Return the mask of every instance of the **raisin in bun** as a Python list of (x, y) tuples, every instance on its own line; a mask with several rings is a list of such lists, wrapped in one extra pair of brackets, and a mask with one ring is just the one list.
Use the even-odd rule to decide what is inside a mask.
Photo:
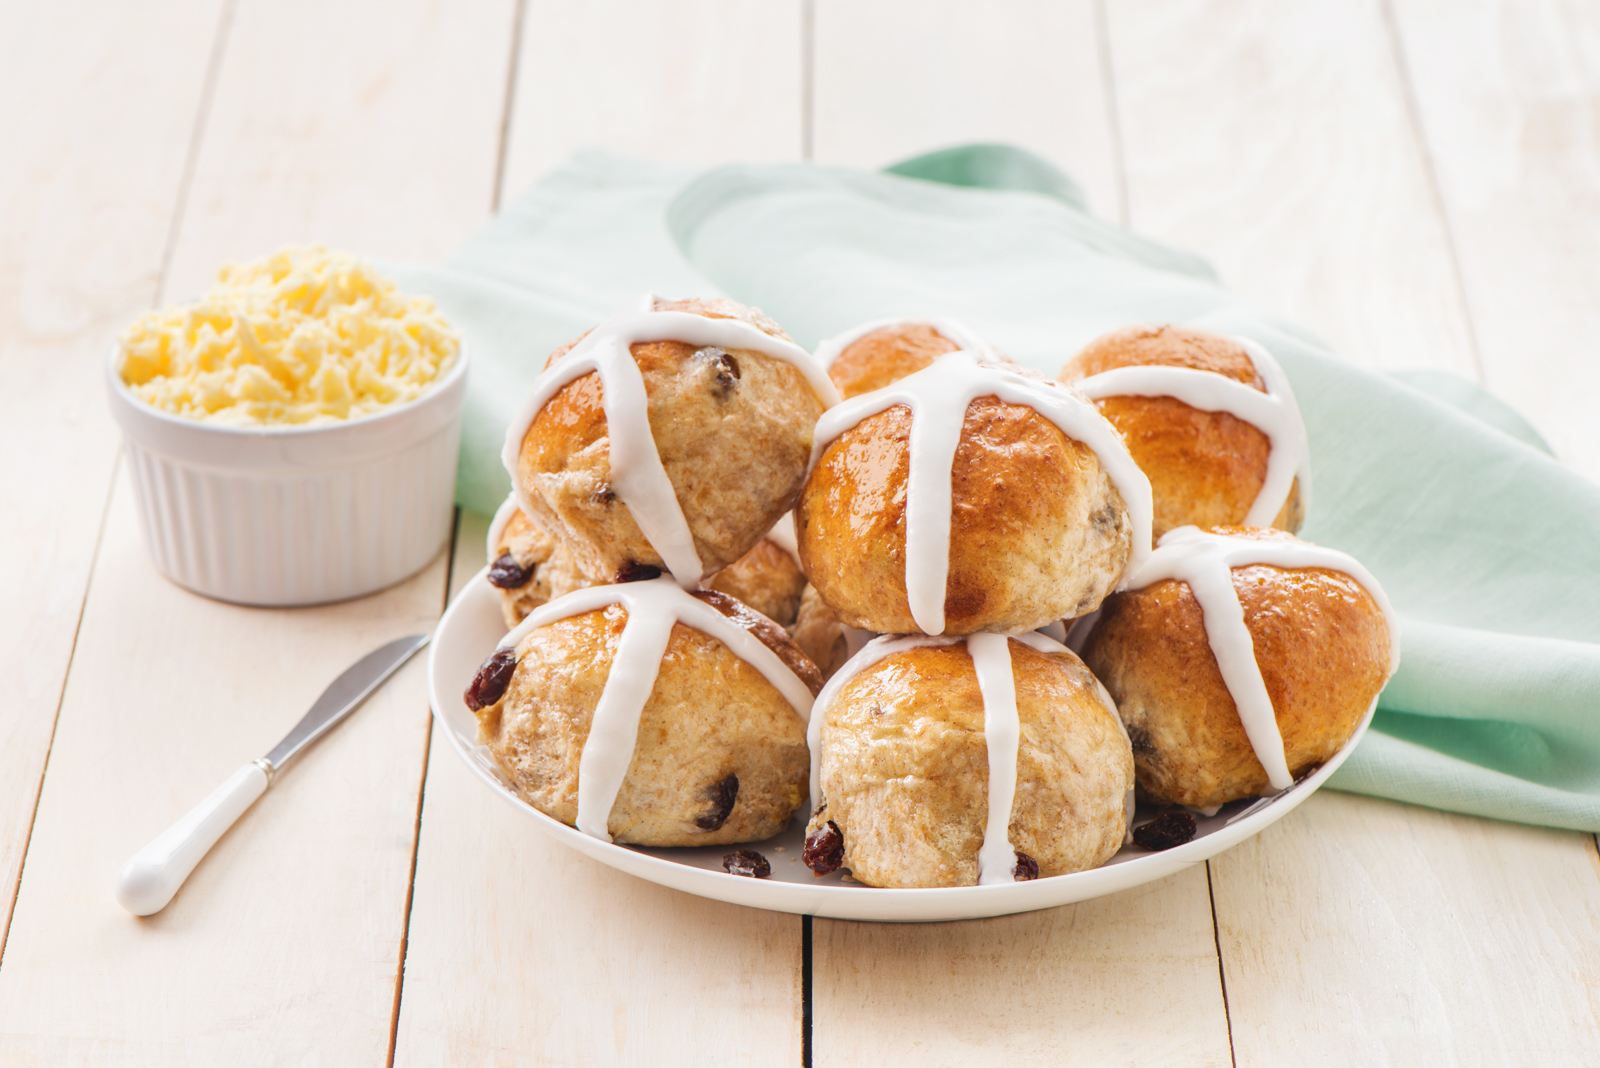
[[(1269, 525), (1294, 532), (1304, 517), (1304, 430), (1286, 380), (1266, 350), (1241, 340), (1174, 326), (1133, 326), (1111, 332), (1090, 343), (1066, 364), (1059, 377), (1084, 389), (1125, 438), (1129, 451), (1152, 483), (1155, 538), (1178, 526)], [(1267, 410), (1269, 419), (1279, 424), (1276, 439), (1247, 419), (1243, 405), (1232, 404), (1239, 411), (1203, 410), (1173, 396), (1117, 393), (1113, 378), (1095, 379), (1107, 372), (1134, 367), (1183, 369), (1222, 377), (1264, 395), (1270, 392), (1264, 373), (1279, 380), (1270, 391), (1279, 404)], [(1274, 499), (1255, 507), (1268, 478), (1269, 460), (1275, 449), (1286, 450), (1283, 489), (1273, 486)], [(1159, 379), (1152, 376), (1150, 388), (1160, 389)]]
[[(1108, 598), (1082, 640), (1083, 658), (1111, 693), (1130, 732), (1140, 788), (1154, 800), (1204, 808), (1282, 788), (1335, 755), (1357, 729), (1397, 664), (1397, 645), (1386, 600), (1375, 580), (1351, 558), (1268, 528), (1180, 529), (1167, 535), (1145, 568), (1130, 575), (1131, 588)], [(1219, 659), (1230, 664), (1226, 681)]]
[[(593, 581), (610, 583), (648, 566), (669, 571), (689, 584), (741, 558), (788, 509), (804, 479), (815, 421), (836, 394), (820, 368), (762, 313), (727, 300), (650, 301), (648, 308), (610, 321), (553, 354), (523, 413), (509, 428), (504, 458), (523, 508), (565, 543), (577, 567)], [(622, 424), (609, 426), (608, 405)], [(608, 375), (614, 395), (606, 399)]]
[[(663, 846), (712, 845), (759, 840), (779, 832), (808, 795), (804, 714), (822, 682), (814, 667), (775, 624), (723, 594), (705, 591), (688, 594), (666, 577), (634, 584), (585, 589), (544, 607), (511, 633), (480, 670), (465, 698), (479, 721), (480, 737), (515, 788), (530, 804), (557, 820), (618, 842)], [(622, 650), (624, 630), (640, 625), (639, 639)], [(662, 635), (665, 647), (651, 646), (650, 634)], [(637, 730), (624, 729), (637, 713)]]
[[(951, 887), (1060, 875), (1096, 867), (1116, 853), (1124, 840), (1134, 765), (1126, 736), (1096, 680), (1072, 652), (1035, 634), (1017, 638), (985, 634), (966, 639), (880, 639), (868, 647), (828, 685), (813, 712), (813, 782), (822, 803), (809, 821), (805, 861), (820, 875), (842, 866), (861, 882), (880, 887)], [(1014, 703), (985, 699), (978, 672), (1009, 669), (1014, 685)], [(1008, 723), (1015, 732), (1014, 759), (1005, 742)]]
[[(513, 498), (508, 500), (490, 526), (487, 579), (498, 593), (507, 627), (514, 627), (538, 606), (574, 590), (597, 585), (575, 567), (563, 543), (521, 511)], [(778, 539), (766, 537), (736, 562), (714, 573), (704, 583), (705, 588), (727, 594), (785, 627), (794, 623), (806, 581), (794, 554)], [(632, 580), (655, 577), (655, 568), (635, 568)]]
[[(821, 597), (844, 625), (878, 633), (1018, 632), (1090, 612), (1114, 587), (1132, 553), (1149, 548), (1148, 485), (1112, 428), (1081, 395), (1010, 364), (957, 351), (882, 390), (858, 396), (830, 411), (818, 425), (819, 455), (795, 511), (802, 566)], [(913, 497), (911, 470), (919, 464), (923, 472)]]
[(507, 628), (514, 627), (534, 609), (571, 591), (594, 584), (576, 568), (561, 542), (518, 508), (513, 497), (501, 506), (489, 528), (487, 552), (488, 565), (487, 580), (497, 593)]

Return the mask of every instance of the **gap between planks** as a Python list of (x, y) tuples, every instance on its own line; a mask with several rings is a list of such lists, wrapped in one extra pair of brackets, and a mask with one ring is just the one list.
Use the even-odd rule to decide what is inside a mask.
[[(394, 1068), (403, 998), (406, 963), (426, 795), (426, 786), (431, 764), (433, 717), (430, 707), (423, 747), (422, 766), (418, 781), (411, 851), (411, 867), (406, 889), (401, 938), (398, 953), (386, 1064), (387, 1068)], [(505, 92), (503, 97), (490, 209), (492, 214), (498, 212), (502, 204), (508, 143), (512, 126), (522, 47), (522, 37), (528, 0), (514, 0)], [(441, 616), (448, 607), (455, 590), (457, 574), (457, 550), (462, 526), (463, 510), (457, 505), (452, 521), (440, 610)]]
[(1213, 942), (1216, 952), (1219, 984), (1225, 1021), (1227, 1025), (1230, 1063), (1237, 1068), (1237, 1057), (1233, 1041), (1231, 1013), (1228, 1000), (1225, 964), (1221, 944), (1221, 937), (1217, 921), (1217, 914), (1211, 864), (1209, 859), (1205, 862), (1206, 870), (1208, 899), (1210, 903), (1213, 929)]
[[(411, 861), (404, 902), (401, 935), (398, 953), (386, 1064), (393, 1068), (402, 1002), (407, 948), (409, 942), (410, 926), (427, 780), (430, 767), (433, 718), (430, 706), (425, 733), (421, 768), (418, 780), (411, 849)], [(448, 546), (440, 609), (441, 615), (448, 606), (454, 587), (457, 543), (460, 535), (462, 511), (458, 505), (454, 512)], [(417, 655), (426, 655), (426, 649)]]
[(77, 617), (57, 699), (46, 749), (33, 796), (28, 831), (24, 839), (17, 873), (11, 889), (11, 895), (5, 918), (4, 927), (0, 929), (0, 969), (4, 964), (4, 956), (26, 867), (28, 851), (32, 841), (33, 826), (44, 787), (66, 690), (66, 680), (70, 675), (77, 651), (77, 647), (89, 594), (92, 589), (111, 504), (112, 492), (120, 473), (121, 459), (120, 454), (112, 467), (111, 478), (102, 508), (84, 591), (78, 605)]
[[(3, 925), (0, 929), (0, 967), (10, 940), (11, 927), (24, 876), (38, 810), (49, 768), (69, 679), (75, 666), (84, 615), (97, 570), (111, 503), (122, 467), (119, 443), (107, 482), (89, 558), (89, 568), (77, 601), (74, 625), (52, 712), (49, 732), (31, 799), (16, 875), (11, 886)], [(179, 223), (195, 172), (195, 165), (225, 46), (237, 0), (225, 0), (220, 8), (180, 173), (177, 190), (160, 256), (156, 288), (148, 306), (158, 308), (164, 296), (167, 276), (178, 234)]]
[(1116, 215), (1118, 224), (1126, 229), (1129, 223), (1129, 193), (1120, 117), (1117, 100), (1116, 83), (1106, 7), (1107, 0), (1093, 0), (1092, 9), (1104, 104), (1106, 126), (1117, 205)]
[(197, 164), (228, 43), (239, 0), (224, 0), (202, 82), (201, 94), (192, 127), (162, 255), (152, 308), (159, 308), (166, 298), (172, 265), (196, 172)]
[(1441, 237), (1460, 309), (1474, 376), (1479, 384), (1488, 387), (1478, 334), (1466, 288), (1452, 214), (1448, 209), (1440, 184), (1437, 161), (1425, 134), (1413, 71), (1408, 59), (1391, 0), (1378, 0), (1385, 33), (1390, 49), (1412, 138), (1416, 146), (1433, 209), (1439, 221)]
[[(507, 149), (514, 117), (516, 92), (522, 51), (522, 36), (528, 0), (515, 0), (506, 86), (503, 102), (491, 205), (491, 210), (497, 213), (502, 204), (507, 158)], [(458, 510), (456, 528), (458, 533), (460, 519)]]
[[(801, 0), (800, 14), (801, 22), (800, 46), (801, 50), (801, 145), (800, 150), (802, 159), (808, 161), (813, 160), (814, 148), (815, 84), (815, 0)], [(806, 1055), (809, 1059), (809, 1043)]]

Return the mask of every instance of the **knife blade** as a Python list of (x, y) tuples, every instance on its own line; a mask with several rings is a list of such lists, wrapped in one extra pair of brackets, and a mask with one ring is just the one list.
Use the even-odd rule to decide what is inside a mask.
[(265, 792), (281, 769), (361, 705), (366, 698), (431, 640), (427, 633), (394, 640), (364, 656), (335, 679), (289, 733), (267, 755), (244, 765), (214, 792), (136, 854), (120, 869), (115, 890), (117, 901), (130, 913), (142, 916), (154, 914), (166, 906), (201, 859), (229, 827)]

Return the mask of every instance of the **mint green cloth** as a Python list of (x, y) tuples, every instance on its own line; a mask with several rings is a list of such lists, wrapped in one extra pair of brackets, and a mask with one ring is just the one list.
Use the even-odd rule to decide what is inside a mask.
[(398, 268), (403, 285), (433, 294), (465, 332), (475, 361), (458, 497), (467, 508), (491, 511), (507, 490), (497, 457), (503, 427), (548, 353), (646, 289), (674, 295), (724, 294), (765, 309), (805, 346), (862, 321), (893, 315), (949, 315), (964, 321), (1019, 361), (1051, 374), (1090, 337), (1129, 322), (1166, 321), (1250, 336), (1268, 347), (1286, 368), (1303, 410), (1311, 442), (1314, 494), (1303, 537), (1352, 553), (1379, 577), (1402, 618), (1402, 665), (1383, 695), (1371, 732), (1332, 781), (1337, 788), (1514, 821), (1600, 831), (1600, 489), (1554, 461), (1527, 422), (1472, 384), (1448, 375), (1383, 376), (1341, 361), (1312, 335), (1239, 302), (1194, 257), (1153, 244), (1088, 215), (1072, 182), (1042, 160), (1003, 146), (973, 146), (919, 157), (881, 174), (805, 165), (735, 166), (703, 173), (598, 154), (580, 154), (500, 215), (442, 269)]

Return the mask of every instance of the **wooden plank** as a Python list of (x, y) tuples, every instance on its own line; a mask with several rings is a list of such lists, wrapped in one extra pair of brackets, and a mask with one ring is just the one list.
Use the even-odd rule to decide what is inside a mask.
[[(1466, 370), (1465, 316), (1450, 269), (1448, 245), (1405, 114), (1405, 90), (1381, 13), (1374, 5), (1283, 6), (1215, 1), (1152, 10), (1114, 3), (1109, 21), (1127, 154), (1133, 224), (1196, 247), (1221, 263), (1228, 280), (1269, 307), (1312, 323), (1351, 355), (1385, 367), (1431, 365)], [(1588, 837), (1447, 815), (1333, 793), (1313, 800), (1262, 837), (1211, 862), (1237, 1064), (1369, 1063), (1406, 1058), (1472, 1063), (1518, 1062), (1535, 1049), (1562, 1061), (1594, 1036), (1596, 858)]]
[(1600, 1043), (1600, 863), (1589, 835), (1512, 825), (1331, 792), (1311, 799), (1284, 821), (1212, 862), (1218, 923), (1238, 1065), (1326, 1064), (1588, 1065)]
[[(1228, 1037), (1204, 867), (1137, 891), (1090, 903), (999, 920), (945, 925), (875, 925), (816, 920), (813, 925), (813, 1063), (1059, 1064), (1066, 1053), (1085, 1063), (1227, 1064)], [(1105, 108), (1092, 5), (993, 4), (978, 10), (947, 3), (846, 5), (820, 0), (816, 36), (817, 157), (866, 164), (968, 138), (1010, 138), (1060, 160), (1081, 180), (1102, 212), (1116, 210), (1114, 141)], [(1163, 1011), (1144, 1012), (1150, 990), (1163, 990)]]
[[(705, 900), (644, 882), (570, 852), (488, 791), (463, 765), (440, 730), (433, 732), (394, 1062), (401, 1067), (501, 1063), (696, 1065), (714, 1063), (793, 1065), (801, 1062), (801, 919)], [(457, 539), (453, 586), (458, 587), (483, 567), (484, 518), (463, 512)]]
[(1421, 126), (1452, 230), (1482, 355), (1487, 384), (1530, 417), (1561, 457), (1592, 479), (1600, 479), (1600, 422), (1593, 411), (1600, 394), (1600, 366), (1593, 357), (1600, 334), (1600, 160), (1600, 16), (1594, 6), (1547, 0), (1530, 2), (1399, 0), (1392, 5), (1403, 57), (1412, 79)]
[[(726, 1053), (729, 1033), (759, 1035), (759, 1042), (739, 1048), (739, 1063), (795, 1064), (800, 1044), (799, 918), (706, 901), (648, 884), (571, 853), (538, 832), (529, 821), (495, 798), (462, 765), (442, 735), (435, 731), (430, 758), (396, 1053), (396, 1064), (480, 1063), (498, 1057), (535, 1056), (547, 1063), (706, 1063)], [(483, 566), (484, 517), (463, 512), (458, 532), (452, 587), (457, 588)]]
[(715, 163), (798, 159), (803, 147), (801, 0), (779, 0), (753, 4), (735, 0), (689, 0), (671, 5), (639, 4), (623, 0), (527, 0), (503, 186), (505, 197), (514, 196), (580, 148), (597, 147), (663, 161)]
[(1163, 881), (1077, 905), (999, 919), (928, 925), (854, 924), (814, 921), (814, 1059), (816, 1065), (1012, 1065), (1109, 1064), (1225, 1066), (1231, 1063), (1227, 1022), (1218, 969), (1204, 864)]
[(1472, 343), (1440, 220), (1406, 110), (1404, 94), (1377, 0), (1315, 0), (1290, 6), (1263, 0), (1191, 0), (1175, 4), (1109, 0), (1107, 18), (1133, 228), (1209, 258), (1230, 288), (1263, 307), (1310, 327), (1348, 358), (1382, 369), (1441, 368), (1476, 377)]
[(444, 582), (443, 557), (416, 578), (377, 596), (326, 608), (273, 611), (226, 606), (190, 595), (156, 575), (145, 559), (130, 482), (124, 477), (115, 491), (38, 814), (0, 981), (0, 1060), (39, 1064), (379, 1064), (387, 1048), (426, 728), (426, 702), (420, 662), (407, 667), (345, 724), (308, 752), (223, 838), (164, 912), (140, 921), (122, 912), (111, 896), (115, 875), (125, 859), (247, 761), (269, 749), (354, 656), (398, 635), (428, 629), (436, 617)]
[[(481, 787), (436, 731), (430, 752), (395, 1053), (397, 1065), (521, 1062), (592, 1064), (797, 1063), (801, 1044), (801, 922), (798, 917), (742, 909), (665, 890), (569, 853)], [(528, 0), (508, 137), (503, 192), (513, 195), (579, 147), (594, 146), (677, 161), (795, 158), (801, 150), (800, 3), (752, 5), (710, 0), (671, 9), (569, 0)], [(484, 518), (462, 513), (452, 585), (458, 586), (483, 567)]]
[(857, 3), (850, 0), (816, 0), (815, 33), (815, 158), (820, 162), (876, 167), (925, 151), (968, 141), (1010, 141), (1053, 160), (1083, 185), (1093, 210), (1109, 218), (1121, 218), (1122, 198), (1102, 68), (1095, 4), (1088, 0), (1049, 4), (1018, 0), (976, 5), (950, 0)]
[[(113, 495), (0, 976), (0, 1058), (35, 1063), (378, 1063), (390, 1045), (427, 720), (421, 665), (406, 668), (368, 707), (304, 758), (224, 839), (165, 913), (140, 922), (119, 911), (109, 892), (116, 870), (130, 854), (288, 728), (334, 675), (381, 640), (430, 627), (442, 604), (445, 560), (380, 595), (339, 606), (291, 611), (250, 611), (185, 594), (153, 574), (141, 542), (127, 480)], [(441, 3), (274, 3), (246, 0), (235, 14), (167, 291), (195, 292), (222, 256), (253, 253), (291, 239), (324, 238), (364, 251), (418, 256), (441, 251), (490, 209), (512, 3), (449, 10)], [(436, 139), (447, 151), (431, 149), (432, 127), (460, 127)]]
[(4, 938), (115, 465), (117, 436), (100, 395), (101, 366), (122, 324), (152, 303), (222, 5), (218, 0), (174, 0), (135, 8), (94, 4), (6, 3), (0, 14), (0, 237), (0, 456), (0, 583), (8, 608), (0, 618), (0, 942)]
[(319, 242), (373, 257), (427, 262), (442, 259), (485, 219), (491, 206), (516, 0), (411, 0), (395, 5), (355, 0), (269, 4), (245, 1), (237, 14), (166, 289), (177, 300), (204, 291), (223, 261), (263, 255), (288, 243)]

